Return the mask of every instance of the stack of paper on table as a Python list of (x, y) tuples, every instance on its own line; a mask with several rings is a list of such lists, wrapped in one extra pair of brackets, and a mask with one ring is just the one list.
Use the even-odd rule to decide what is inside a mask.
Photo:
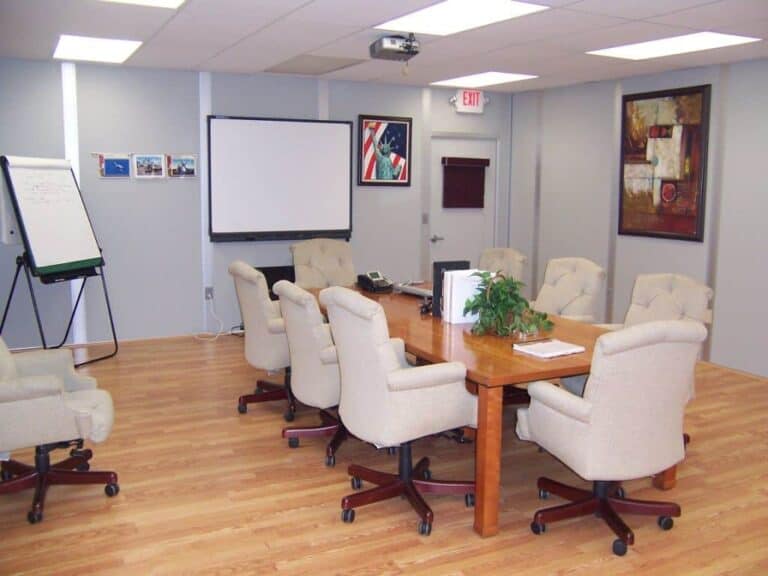
[(559, 356), (581, 353), (585, 351), (586, 347), (554, 339), (528, 343), (517, 343), (512, 346), (514, 350), (542, 358), (551, 358)]

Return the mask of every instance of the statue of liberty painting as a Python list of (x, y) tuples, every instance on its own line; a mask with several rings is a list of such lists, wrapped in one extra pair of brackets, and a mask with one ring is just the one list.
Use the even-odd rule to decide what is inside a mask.
[(394, 166), (390, 157), (392, 145), (392, 140), (387, 140), (386, 137), (381, 142), (377, 137), (374, 131), (371, 130), (376, 158), (376, 176), (377, 180), (397, 180), (403, 167), (401, 166)]

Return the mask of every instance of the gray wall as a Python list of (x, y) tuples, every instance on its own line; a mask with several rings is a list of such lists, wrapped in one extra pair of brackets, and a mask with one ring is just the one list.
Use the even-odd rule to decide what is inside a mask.
[[(0, 94), (2, 98), (0, 109), (0, 155), (12, 155), (60, 158), (64, 157), (63, 111), (60, 64), (55, 63), (0, 59)], [(63, 336), (71, 310), (69, 284), (43, 285), (33, 278), (33, 286), (38, 302), (48, 344), (57, 344)], [(40, 346), (40, 338), (35, 320), (28, 288), (22, 272), (2, 335), (7, 344), (12, 347)], [(0, 245), (0, 306), (4, 306), (9, 293), (16, 267), (15, 260), (23, 251), (23, 245)]]
[[(199, 153), (198, 103), (197, 74), (189, 72), (77, 65), (78, 110), (82, 191), (97, 237), (104, 251), (106, 277), (119, 339), (166, 336), (197, 332), (200, 328), (201, 266), (199, 179), (126, 180), (100, 179), (97, 174), (97, 161), (92, 152)], [(110, 335), (101, 288), (99, 282), (89, 281), (87, 293), (87, 333), (89, 341), (109, 339)]]
[[(768, 61), (719, 66), (613, 81), (607, 81), (513, 96), (513, 107), (510, 245), (532, 250), (538, 289), (548, 258), (576, 254), (591, 258), (608, 269), (607, 319), (620, 322), (626, 311), (636, 275), (647, 272), (681, 272), (713, 287), (715, 291), (714, 322), (711, 328), (711, 361), (768, 375), (764, 328), (768, 314), (759, 307), (768, 269), (760, 251), (766, 244), (761, 222), (767, 200), (758, 172), (765, 147), (759, 144), (767, 122)], [(617, 225), (621, 96), (627, 94), (702, 84), (712, 84), (704, 242), (691, 242), (616, 235)]]

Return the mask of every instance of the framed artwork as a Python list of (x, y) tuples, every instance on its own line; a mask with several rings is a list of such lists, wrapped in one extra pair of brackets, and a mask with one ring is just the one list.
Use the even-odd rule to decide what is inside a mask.
[(704, 231), (706, 168), (710, 98), (710, 85), (705, 85), (678, 89), (624, 96), (622, 100), (622, 116), (619, 221), (618, 234), (656, 237), (695, 241), (702, 241)]
[(169, 178), (189, 178), (197, 176), (196, 163), (196, 155), (176, 155), (170, 154), (166, 155), (167, 165), (167, 174)]
[(411, 146), (412, 118), (368, 115), (359, 115), (358, 120), (359, 137), (358, 142), (358, 184), (374, 186), (410, 186), (411, 178)]
[(99, 176), (102, 178), (128, 178), (130, 175), (130, 159), (128, 154), (98, 154), (99, 170)]
[(161, 154), (134, 154), (132, 158), (133, 177), (142, 179), (151, 178), (162, 178), (166, 176), (165, 167), (165, 155)]

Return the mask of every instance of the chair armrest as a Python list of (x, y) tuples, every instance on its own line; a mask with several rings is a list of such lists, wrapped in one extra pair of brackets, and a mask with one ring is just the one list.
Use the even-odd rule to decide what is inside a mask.
[(436, 387), (464, 381), (466, 376), (466, 368), (464, 364), (459, 362), (447, 362), (416, 367), (405, 368), (391, 372), (387, 376), (387, 383), (390, 390), (397, 391)]
[(406, 368), (410, 365), (407, 361), (405, 350), (405, 344), (403, 339), (399, 338), (390, 338), (389, 342), (397, 358), (399, 364), (402, 368)]
[(285, 324), (283, 318), (269, 318), (267, 324), (267, 328), (269, 333), (274, 334), (285, 334)]
[(60, 377), (52, 375), (38, 375), (34, 376), (19, 377), (7, 380), (0, 386), (0, 402), (11, 402), (53, 395), (60, 395), (64, 390), (64, 384)]
[(605, 330), (614, 331), (619, 330), (624, 328), (624, 324), (618, 323), (609, 323), (607, 324), (596, 324), (594, 325)]
[(582, 398), (575, 395), (546, 381), (538, 381), (530, 384), (527, 389), (529, 395), (533, 401), (539, 402), (560, 413), (573, 419), (586, 423), (590, 422), (592, 404)]
[(66, 391), (93, 389), (97, 388), (97, 382), (95, 378), (75, 373), (72, 351), (65, 348), (55, 349), (34, 350), (13, 355), (18, 375), (22, 377), (33, 376), (54, 375), (62, 379)]
[(321, 350), (320, 356), (321, 364), (326, 365), (338, 364), (338, 358), (336, 348), (335, 346), (329, 346)]

